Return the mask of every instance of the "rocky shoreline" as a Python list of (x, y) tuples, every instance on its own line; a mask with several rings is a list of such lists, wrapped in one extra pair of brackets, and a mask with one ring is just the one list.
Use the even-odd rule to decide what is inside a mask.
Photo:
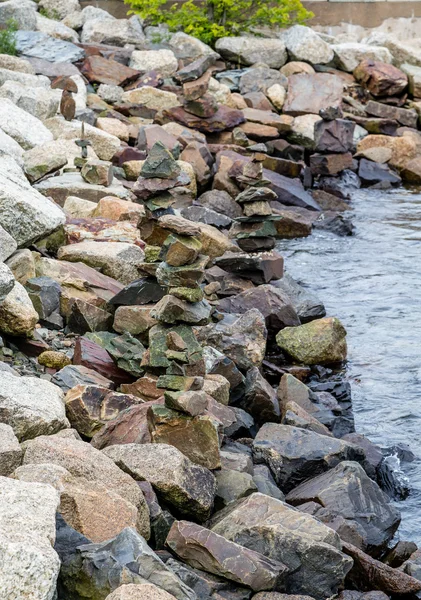
[(363, 186), (382, 190), (405, 183), (421, 183), (421, 138), (418, 128), (421, 105), (421, 62), (414, 49), (386, 34), (359, 43), (343, 42), (298, 25), (275, 37), (222, 38), (214, 50), (186, 34), (143, 25), (137, 17), (118, 20), (93, 6), (81, 10), (78, 0), (8, 0), (0, 4), (0, 23), (12, 18), (20, 25), (15, 37), (19, 56), (0, 55), (0, 432), (0, 596), (8, 600), (219, 600), (376, 599), (406, 595), (415, 597), (421, 590), (421, 560), (415, 543), (396, 539), (401, 516), (391, 499), (406, 496), (380, 449), (355, 431), (350, 386), (343, 373), (347, 352), (345, 325), (290, 274), (276, 245), (279, 240), (308, 237), (314, 228), (352, 236), (352, 189)]

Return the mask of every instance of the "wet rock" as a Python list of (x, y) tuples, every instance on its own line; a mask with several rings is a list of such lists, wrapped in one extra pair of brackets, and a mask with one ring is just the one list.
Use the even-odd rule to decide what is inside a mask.
[(342, 100), (343, 86), (343, 82), (338, 76), (325, 73), (317, 73), (313, 75), (303, 74), (292, 75), (289, 79), (287, 98), (283, 108), (284, 113), (289, 115), (296, 116), (308, 114), (317, 115), (320, 110), (331, 106), (339, 106)]
[(325, 64), (331, 62), (334, 55), (333, 51), (327, 42), (326, 42), (314, 31), (308, 27), (300, 25), (296, 25), (287, 30), (283, 38), (290, 58), (294, 61), (304, 61), (313, 64)]
[(123, 583), (142, 584), (146, 581), (168, 591), (179, 600), (195, 600), (196, 596), (193, 591), (181, 582), (176, 576), (159, 558), (147, 544), (144, 538), (131, 528), (126, 528), (113, 539), (97, 544), (82, 544), (68, 557), (61, 573), (61, 583), (68, 594), (74, 596), (82, 590), (85, 595), (89, 594), (93, 597), (104, 599)]
[(217, 266), (230, 272), (238, 274), (245, 278), (250, 280), (257, 284), (268, 283), (272, 280), (281, 278), (283, 274), (283, 258), (275, 251), (253, 255), (245, 253), (239, 253), (227, 252), (223, 255), (215, 260)]
[(213, 503), (216, 487), (215, 479), (209, 470), (194, 464), (175, 447), (164, 444), (128, 444), (119, 446), (112, 446), (104, 449), (104, 453), (115, 461), (117, 465), (136, 479), (150, 481), (159, 496), (167, 503), (174, 507), (177, 511), (200, 521), (204, 521), (209, 515)]
[(284, 65), (287, 61), (287, 56), (284, 42), (279, 39), (270, 39), (247, 37), (225, 37), (218, 40), (215, 47), (218, 52), (227, 60), (232, 60), (247, 65), (251, 65), (261, 62), (267, 64), (270, 68), (278, 69)]
[(84, 51), (73, 43), (51, 37), (44, 33), (37, 31), (26, 31), (20, 30), (15, 33), (17, 50), (26, 57), (32, 57), (47, 60), (51, 62), (68, 62), (72, 63), (84, 58)]
[(344, 441), (317, 434), (311, 431), (287, 425), (281, 425), (273, 423), (266, 423), (259, 431), (253, 443), (254, 456), (256, 461), (266, 463), (270, 468), (278, 485), (283, 491), (287, 492), (309, 477), (313, 477), (334, 467), (343, 460), (362, 460), (364, 455), (362, 450)]
[(266, 347), (267, 332), (264, 318), (258, 309), (253, 308), (229, 323), (220, 323), (216, 325), (212, 325), (202, 328), (198, 335), (199, 340), (206, 341), (207, 344), (222, 352), (234, 362), (239, 369), (245, 371), (254, 366), (260, 366), (264, 358)]
[(10, 478), (0, 477), (0, 522), (2, 553), (4, 562), (0, 574), (0, 586), (4, 597), (52, 598), (55, 593), (57, 579), (60, 568), (60, 561), (53, 547), (55, 536), (55, 515), (59, 502), (59, 494), (50, 486), (41, 484), (16, 481)]
[(383, 563), (372, 558), (359, 549), (349, 543), (343, 542), (342, 547), (344, 552), (353, 559), (354, 563), (352, 569), (348, 575), (349, 582), (354, 585), (360, 590), (367, 591), (376, 590), (380, 590), (389, 595), (397, 594), (413, 594), (421, 590), (421, 582), (416, 579), (397, 569), (394, 569)]
[(346, 331), (338, 319), (329, 317), (329, 318), (320, 319), (295, 328), (286, 328), (280, 331), (277, 335), (277, 342), (279, 346), (296, 360), (308, 364), (326, 364), (345, 361), (347, 353), (345, 337)]
[(13, 288), (5, 297), (0, 306), (0, 331), (13, 336), (31, 336), (39, 317), (38, 314), (34, 309), (31, 301), (24, 287), (19, 282), (15, 281)]
[[(391, 185), (399, 185), (402, 181), (401, 177), (392, 170), (388, 165), (375, 162), (362, 158), (359, 163), (358, 175), (364, 184), (369, 185), (374, 185), (380, 183), (387, 183)], [(409, 180), (408, 175), (405, 170), (401, 172), (404, 179)], [(411, 165), (414, 161), (411, 161), (406, 165)], [(408, 174), (411, 167), (407, 166)]]
[(336, 533), (310, 516), (299, 512), (280, 501), (259, 493), (255, 493), (240, 502), (229, 512), (215, 515), (211, 530), (247, 548), (260, 552), (269, 558), (280, 561), (291, 570), (286, 576), (286, 589), (289, 594), (308, 594), (317, 600), (328, 597), (337, 592), (339, 586), (343, 585), (344, 579), (353, 564), (341, 551), (340, 540)]
[(393, 568), (398, 568), (414, 554), (417, 550), (417, 546), (414, 542), (401, 540), (387, 553), (383, 560), (384, 563)]
[(12, 474), (21, 463), (22, 457), (22, 451), (20, 447), (19, 442), (13, 431), (13, 428), (9, 425), (4, 423), (0, 423), (0, 477), (6, 477)]
[(408, 84), (408, 79), (407, 75), (397, 68), (389, 64), (368, 59), (362, 61), (356, 68), (353, 73), (356, 80), (366, 86), (373, 96), (393, 96), (398, 95), (405, 90)]
[(187, 561), (190, 565), (224, 577), (251, 588), (255, 591), (266, 589), (276, 589), (280, 587), (284, 575), (287, 570), (285, 565), (267, 558), (256, 552), (229, 541), (223, 537), (195, 524), (184, 521), (174, 523), (167, 538), (167, 545), (181, 558)]
[(285, 293), (289, 298), (302, 324), (314, 319), (318, 319), (325, 316), (326, 314), (325, 308), (321, 301), (305, 288), (298, 283), (286, 272), (281, 279), (271, 282), (271, 285), (285, 292)]
[(342, 462), (333, 469), (299, 485), (288, 494), (287, 501), (294, 506), (299, 506), (309, 502), (316, 502), (319, 506), (312, 514), (335, 529), (343, 540), (353, 544), (370, 554), (378, 555), (386, 546), (393, 536), (400, 523), (400, 516), (399, 511), (390, 505), (387, 497), (380, 489), (366, 474), (364, 470), (358, 463), (348, 462)]

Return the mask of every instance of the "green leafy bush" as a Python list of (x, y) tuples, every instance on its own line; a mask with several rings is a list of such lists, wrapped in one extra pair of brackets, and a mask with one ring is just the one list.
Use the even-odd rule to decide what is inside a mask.
[(15, 20), (11, 19), (6, 23), (6, 27), (0, 30), (0, 54), (6, 54), (15, 56), (17, 55), (16, 40), (15, 32), (19, 29), (18, 25)]
[(274, 0), (270, 2), (263, 0), (204, 0), (200, 3), (195, 3), (191, 0), (184, 2), (177, 2), (168, 9), (164, 7), (168, 0), (124, 0), (132, 9), (132, 13), (137, 14), (150, 25), (167, 24), (171, 31), (181, 30), (199, 39), (208, 44), (213, 44), (217, 39), (227, 36), (235, 36), (248, 31), (256, 27), (284, 27), (299, 23), (304, 23), (315, 15), (305, 9), (299, 0)]

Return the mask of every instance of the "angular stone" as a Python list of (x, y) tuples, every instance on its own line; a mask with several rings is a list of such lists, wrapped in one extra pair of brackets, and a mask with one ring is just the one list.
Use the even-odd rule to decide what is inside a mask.
[[(13, 287), (5, 297), (0, 305), (0, 331), (13, 336), (31, 336), (35, 326), (39, 318), (38, 314), (34, 309), (31, 301), (24, 287), (19, 283), (16, 280)], [(4, 288), (5, 293), (7, 288)]]
[(205, 207), (211, 209), (232, 219), (242, 216), (242, 209), (228, 193), (222, 190), (214, 189), (203, 194), (198, 198), (198, 202)]
[(114, 384), (108, 379), (102, 376), (94, 370), (78, 365), (69, 365), (56, 372), (53, 376), (51, 381), (56, 385), (62, 389), (65, 394), (68, 391), (72, 388), (78, 385), (95, 385), (104, 387), (111, 389)]
[(160, 588), (155, 585), (147, 583), (140, 584), (126, 584), (122, 585), (106, 597), (106, 600), (171, 600), (175, 597), (173, 595)]
[(108, 302), (112, 305), (122, 305), (126, 306), (145, 305), (157, 302), (165, 295), (166, 289), (161, 286), (151, 279), (143, 278), (142, 279), (138, 279), (130, 283)]
[(303, 74), (292, 75), (289, 79), (288, 93), (286, 101), (283, 108), (284, 113), (289, 115), (296, 116), (308, 114), (317, 115), (321, 109), (339, 106), (342, 100), (343, 86), (343, 82), (338, 76), (327, 73), (317, 73), (313, 75)]
[(326, 364), (345, 361), (347, 353), (346, 339), (345, 341), (346, 332), (340, 321), (336, 318), (328, 318), (320, 319), (295, 328), (286, 328), (280, 331), (276, 337), (277, 344), (294, 359), (305, 364)]
[(300, 25), (296, 25), (288, 29), (283, 39), (290, 58), (294, 61), (304, 61), (311, 64), (326, 64), (332, 61), (334, 54), (332, 49), (329, 44), (325, 41), (314, 31), (311, 28)]
[(143, 87), (124, 92), (122, 96), (122, 102), (126, 102), (143, 105), (147, 108), (155, 110), (169, 110), (180, 105), (180, 103), (177, 97), (174, 93), (154, 88), (150, 86), (143, 86)]
[(167, 286), (171, 288), (182, 287), (194, 287), (203, 281), (204, 273), (204, 268), (209, 260), (208, 256), (200, 255), (197, 260), (189, 265), (184, 265), (177, 267), (172, 267), (166, 263), (160, 263), (156, 271), (156, 276), (158, 283), (162, 286)]
[(217, 491), (215, 499), (215, 509), (218, 510), (222, 509), (226, 506), (252, 494), (258, 490), (253, 478), (249, 473), (245, 473), (223, 468), (223, 469), (215, 474), (217, 485)]
[(265, 462), (270, 468), (277, 483), (283, 491), (287, 492), (306, 479), (317, 475), (334, 467), (343, 460), (362, 460), (364, 456), (362, 449), (343, 441), (292, 426), (266, 423), (259, 431), (253, 443), (254, 458), (259, 462)]
[(18, 52), (26, 57), (32, 57), (47, 60), (51, 62), (68, 62), (72, 63), (84, 58), (84, 51), (73, 43), (57, 39), (39, 31), (27, 31), (21, 30), (15, 33), (16, 39), (16, 45)]
[(283, 501), (285, 498), (284, 494), (281, 491), (277, 486), (269, 469), (266, 465), (253, 465), (253, 481), (257, 487), (257, 491), (263, 494)]
[[(394, 172), (392, 170), (387, 164), (382, 164), (362, 158), (359, 163), (358, 175), (363, 183), (370, 185), (385, 182), (395, 185), (399, 185), (402, 181), (400, 176)], [(417, 159), (408, 162), (406, 168), (401, 171), (403, 179), (411, 182), (411, 171), (413, 172), (412, 179), (414, 183), (421, 179), (416, 176), (416, 169), (414, 169), (418, 163)]]
[(341, 119), (336, 119), (332, 121), (326, 121), (322, 120), (315, 123), (314, 132), (315, 150), (319, 152), (340, 153), (345, 153), (352, 150), (354, 145), (353, 141), (355, 126), (354, 122)]
[(346, 169), (352, 168), (353, 164), (353, 159), (352, 155), (349, 151), (348, 153), (336, 154), (313, 154), (310, 158), (310, 168), (313, 175), (335, 175)]
[(209, 322), (211, 311), (211, 305), (205, 300), (192, 303), (178, 298), (172, 295), (165, 295), (155, 306), (151, 313), (154, 318), (165, 323), (172, 324), (180, 322), (184, 322), (194, 325), (205, 325)]
[(111, 185), (113, 177), (112, 167), (110, 163), (105, 161), (99, 161), (89, 160), (82, 166), (81, 174), (84, 180), (91, 184), (98, 185), (106, 186), (107, 187)]
[(255, 420), (260, 424), (264, 423), (268, 421), (274, 423), (280, 422), (280, 411), (278, 402), (275, 391), (264, 378), (260, 373), (257, 367), (252, 367), (247, 373), (245, 384), (245, 392), (244, 396), (238, 404), (242, 408), (252, 415)]
[(172, 410), (179, 411), (193, 417), (203, 414), (207, 408), (208, 404), (208, 394), (204, 391), (171, 392), (167, 391), (165, 394), (165, 405)]
[(139, 76), (139, 71), (128, 67), (116, 61), (107, 59), (98, 55), (93, 55), (86, 58), (82, 64), (81, 69), (81, 73), (92, 83), (96, 83), (122, 86), (122, 87), (135, 79)]
[(5, 263), (0, 263), (0, 303), (4, 301), (12, 290), (15, 284), (15, 278), (13, 273), (9, 267)]
[(108, 378), (116, 384), (126, 383), (133, 380), (129, 374), (117, 366), (108, 352), (100, 346), (92, 341), (84, 337), (79, 337), (76, 342), (75, 347), (73, 361), (75, 365), (80, 365), (86, 367), (91, 368), (104, 377)]
[(371, 93), (375, 96), (392, 96), (399, 95), (408, 86), (408, 77), (400, 70), (392, 65), (381, 62), (368, 59), (364, 59), (355, 69), (353, 73), (356, 80), (366, 86)]
[(120, 412), (133, 405), (139, 403), (139, 399), (133, 396), (125, 394), (120, 394), (98, 386), (77, 385), (77, 386), (68, 391), (65, 399), (66, 411), (71, 424), (78, 432), (88, 438), (92, 438), (106, 423), (116, 418)]
[(278, 69), (284, 65), (287, 60), (287, 55), (284, 42), (279, 39), (269, 39), (253, 37), (225, 37), (220, 39), (216, 42), (215, 49), (227, 60), (231, 60), (237, 63), (248, 65), (252, 65), (255, 63), (266, 63), (270, 68)]
[(364, 108), (367, 113), (376, 117), (390, 119), (394, 119), (404, 126), (405, 126), (417, 129), (418, 115), (416, 111), (417, 110), (401, 108), (384, 104), (383, 103), (370, 100)]
[(318, 509), (312, 513), (323, 522), (335, 529), (343, 540), (353, 544), (370, 554), (378, 555), (386, 546), (393, 536), (400, 523), (400, 512), (389, 504), (386, 494), (380, 490), (377, 484), (368, 477), (363, 469), (358, 463), (350, 462), (342, 462), (333, 469), (299, 485), (288, 494), (287, 501), (294, 506), (299, 506), (309, 502), (318, 503)]
[(213, 116), (209, 117), (199, 117), (188, 112), (181, 107), (171, 108), (164, 110), (164, 115), (170, 119), (180, 123), (190, 128), (198, 130), (205, 133), (218, 133), (227, 130), (232, 129), (245, 121), (244, 116), (241, 111), (221, 105)]
[(215, 517), (212, 530), (216, 533), (247, 548), (260, 552), (269, 558), (282, 562), (291, 570), (286, 576), (286, 586), (290, 594), (307, 594), (318, 600), (330, 597), (342, 584), (353, 563), (340, 551), (341, 545), (337, 534), (314, 518), (299, 512), (280, 501), (259, 493), (254, 493), (238, 503), (228, 514), (223, 513)]
[(67, 316), (67, 326), (69, 331), (83, 335), (85, 333), (89, 332), (109, 330), (112, 322), (112, 314), (92, 304), (80, 299), (76, 299), (70, 306), (70, 312)]
[(282, 277), (283, 273), (283, 258), (275, 251), (252, 255), (244, 253), (239, 253), (227, 252), (215, 260), (216, 265), (230, 272), (236, 273), (252, 281), (257, 284), (268, 283), (273, 279), (278, 279)]
[(13, 431), (13, 428), (9, 425), (4, 423), (0, 423), (0, 476), (5, 477), (10, 476), (21, 463), (22, 459), (22, 451), (20, 447), (19, 442)]
[(172, 77), (176, 73), (178, 66), (178, 62), (174, 54), (171, 50), (163, 49), (158, 50), (136, 50), (132, 53), (129, 66), (143, 74), (152, 71), (156, 71), (164, 78)]
[(159, 444), (168, 444), (176, 448), (195, 464), (211, 470), (221, 468), (217, 422), (213, 419), (206, 415), (192, 418), (182, 413), (160, 406), (153, 406), (148, 413), (148, 419), (152, 441)]
[(119, 446), (112, 446), (105, 449), (104, 453), (115, 461), (117, 465), (136, 479), (149, 481), (153, 486), (159, 497), (182, 513), (190, 516), (200, 521), (204, 521), (209, 515), (213, 503), (216, 487), (216, 482), (211, 472), (203, 467), (195, 465), (177, 449), (166, 444), (127, 444)]
[(192, 566), (221, 576), (251, 588), (255, 591), (266, 589), (277, 589), (281, 587), (281, 583), (287, 569), (283, 564), (265, 557), (261, 554), (252, 550), (248, 550), (198, 525), (184, 521), (177, 521), (173, 525), (167, 538), (167, 544), (175, 554)]

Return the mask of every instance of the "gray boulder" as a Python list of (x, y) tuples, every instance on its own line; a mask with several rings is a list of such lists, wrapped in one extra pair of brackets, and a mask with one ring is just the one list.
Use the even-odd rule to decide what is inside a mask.
[(2, 302), (11, 291), (14, 287), (15, 279), (12, 272), (8, 266), (1, 262), (0, 265), (0, 302)]
[(334, 58), (334, 53), (329, 44), (322, 39), (317, 33), (308, 27), (300, 25), (295, 25), (288, 30), (282, 37), (291, 60), (306, 62), (312, 64), (325, 64), (330, 62)]
[(273, 423), (266, 423), (259, 431), (253, 442), (253, 453), (256, 461), (266, 463), (271, 470), (277, 483), (283, 492), (288, 492), (297, 485), (310, 477), (313, 477), (336, 466), (340, 462), (346, 460), (364, 460), (364, 451), (353, 445), (338, 439), (318, 434), (311, 431), (287, 425), (281, 425)]
[(0, 25), (5, 26), (11, 20), (15, 20), (20, 29), (29, 30), (35, 30), (36, 28), (37, 15), (36, 8), (36, 3), (29, 0), (8, 0), (4, 2), (0, 2)]
[(370, 554), (378, 555), (387, 545), (395, 533), (400, 523), (400, 513), (396, 508), (389, 504), (388, 498), (375, 482), (369, 478), (359, 463), (344, 461), (331, 470), (305, 482), (290, 492), (287, 497), (287, 502), (295, 506), (300, 506), (310, 503), (314, 504), (313, 510), (302, 507), (337, 531), (341, 538)]
[(0, 127), (5, 133), (11, 137), (23, 148), (27, 150), (39, 145), (52, 141), (53, 137), (52, 135), (39, 119), (28, 113), (24, 110), (18, 107), (8, 98), (0, 98)]
[(286, 565), (291, 570), (286, 576), (285, 586), (287, 594), (307, 594), (317, 600), (321, 600), (336, 594), (343, 585), (345, 577), (352, 565), (352, 561), (341, 552), (341, 543), (338, 534), (309, 515), (302, 513), (280, 501), (260, 493), (255, 493), (241, 501), (231, 511), (229, 507), (214, 516), (211, 526), (212, 531), (228, 539)]
[(26, 57), (32, 57), (46, 60), (53, 63), (57, 63), (68, 62), (72, 63), (82, 59), (85, 54), (83, 49), (70, 42), (51, 37), (44, 33), (37, 31), (18, 31), (16, 34), (16, 46), (20, 54)]
[(22, 451), (20, 447), (19, 442), (13, 431), (11, 426), (0, 422), (0, 476), (9, 476), (20, 465), (22, 458)]
[(282, 279), (270, 282), (274, 287), (285, 292), (289, 298), (302, 324), (303, 323), (326, 316), (326, 311), (322, 302), (303, 286), (298, 283), (287, 273), (285, 273)]
[(246, 65), (252, 65), (256, 63), (264, 63), (270, 68), (278, 69), (284, 65), (287, 61), (287, 55), (284, 42), (276, 38), (272, 39), (252, 37), (225, 37), (219, 39), (216, 43), (215, 49), (227, 60), (231, 60)]

